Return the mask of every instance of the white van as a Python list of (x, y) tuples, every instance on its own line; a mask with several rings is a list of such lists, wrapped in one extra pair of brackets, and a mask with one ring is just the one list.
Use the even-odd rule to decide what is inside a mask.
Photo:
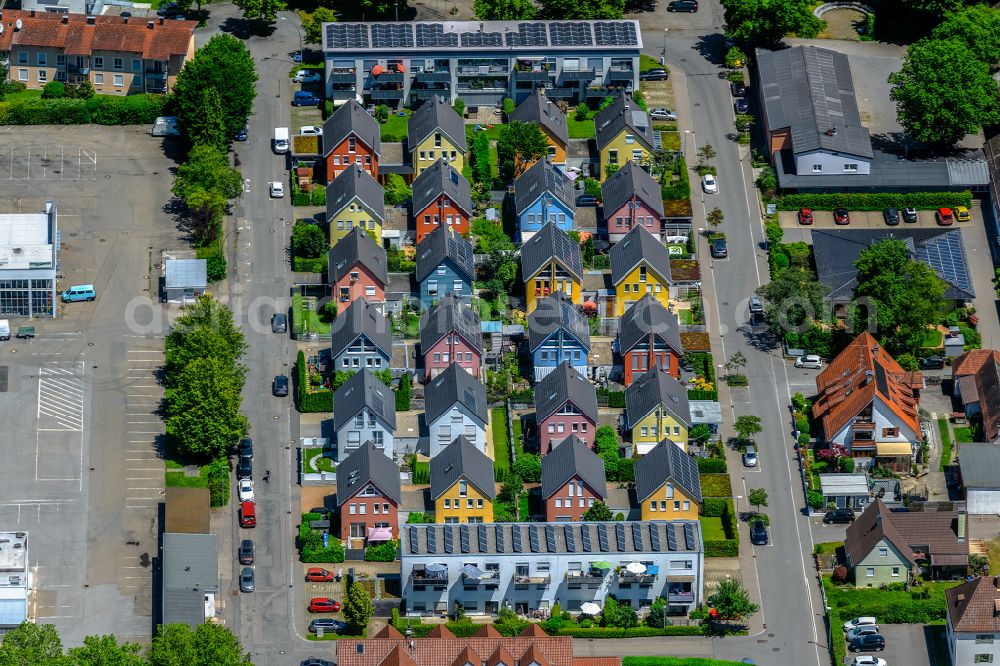
[(289, 149), (289, 129), (286, 127), (277, 127), (274, 131), (273, 148), (275, 153), (282, 154), (287, 153)]
[(177, 125), (177, 118), (173, 116), (165, 116), (156, 118), (154, 125), (150, 133), (153, 136), (180, 136), (180, 131)]
[(5, 320), (0, 320), (0, 341), (8, 341), (10, 338), (10, 331), (9, 320), (3, 319)]

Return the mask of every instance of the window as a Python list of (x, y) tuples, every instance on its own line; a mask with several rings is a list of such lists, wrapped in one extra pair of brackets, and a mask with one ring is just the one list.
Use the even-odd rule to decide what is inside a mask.
[(435, 158), (436, 151), (429, 151), (429, 159), (434, 162)]
[(94, 76), (94, 84), (99, 85), (103, 85), (104, 83), (104, 75), (101, 73), (95, 73)]
[(451, 507), (451, 502), (450, 498), (446, 498), (443, 500), (444, 508), (446, 509), (450, 509)]
[(366, 297), (372, 298), (376, 296), (376, 287), (374, 286), (367, 286), (366, 289)]
[(648, 427), (641, 427), (641, 436), (644, 437), (648, 437)]
[(993, 644), (994, 640), (994, 634), (980, 634), (976, 635), (975, 644)]
[(434, 136), (434, 147), (437, 148), (441, 148), (442, 140), (442, 135), (440, 132), (436, 132)]
[(865, 573), (866, 577), (874, 577), (875, 573), (875, 568), (873, 567), (867, 567)]
[(384, 432), (380, 430), (377, 430), (372, 433), (372, 441), (375, 446), (379, 447), (384, 446)]
[(617, 149), (610, 149), (608, 155), (608, 164), (618, 164), (618, 153)]
[(633, 149), (632, 154), (632, 161), (641, 161), (644, 156), (642, 149)]
[(690, 509), (690, 501), (685, 500), (683, 503), (683, 510), (685, 511), (689, 511)]
[(123, 69), (123, 58), (119, 57), (113, 57), (113, 69), (117, 70), (119, 71)]
[(473, 498), (468, 498), (467, 501), (467, 508), (472, 509), (474, 506), (474, 502)]
[(438, 291), (438, 283), (436, 280), (428, 281), (428, 295), (433, 296), (437, 295)]
[(376, 502), (373, 506), (373, 513), (377, 515), (378, 514), (380, 513), (380, 505)]
[(467, 486), (467, 482), (464, 480), (459, 480), (459, 489), (460, 497), (466, 497), (468, 493)]
[(846, 172), (858, 172), (858, 164), (854, 163), (847, 163), (843, 165), (843, 170)]
[(28, 53), (23, 51), (18, 53), (18, 64), (28, 64), (29, 60)]
[(548, 432), (550, 433), (554, 433), (555, 431), (555, 424), (551, 422), (548, 425)]
[(821, 164), (813, 164), (812, 167), (812, 171), (815, 173), (819, 173), (823, 171), (823, 168)]
[(358, 505), (359, 509), (359, 514), (361, 515), (365, 515), (367, 510), (367, 505), (363, 503)]
[(38, 66), (47, 66), (47, 54), (44, 52), (38, 52), (36, 55), (36, 61)]
[(103, 69), (104, 67), (103, 56), (94, 56), (92, 59), (93, 69)]
[(666, 496), (668, 499), (674, 497), (674, 485), (671, 481), (666, 484)]
[(340, 156), (338, 155), (334, 155), (333, 158), (333, 163), (336, 167), (340, 165)]
[(681, 502), (676, 500), (673, 503), (673, 509), (674, 511), (678, 511), (680, 510)]
[(420, 151), (419, 155), (419, 159), (423, 161), (427, 160), (426, 155), (426, 151)]
[(562, 499), (560, 498), (556, 498), (555, 501), (555, 507), (558, 508), (562, 508)]
[(650, 509), (653, 513), (657, 511), (657, 503), (655, 500), (650, 502)]
[(113, 74), (113, 85), (116, 87), (122, 87), (124, 84), (124, 78), (122, 74)]
[(681, 430), (680, 426), (674, 426), (673, 428), (673, 432), (674, 436), (680, 436), (681, 432)]
[(974, 659), (973, 663), (993, 663), (993, 655), (988, 653), (984, 654), (978, 654), (974, 655)]
[(363, 412), (357, 415), (355, 419), (355, 427), (363, 427), (364, 425), (364, 416)]
[(891, 573), (892, 577), (899, 577), (900, 575), (900, 567), (892, 567), (892, 571)]
[(626, 134), (625, 136), (625, 140), (626, 144), (631, 144), (635, 142), (635, 136), (631, 134)]
[(882, 435), (884, 437), (899, 437), (899, 429), (894, 427), (890, 427), (888, 428), (883, 428)]
[(457, 157), (457, 152), (453, 150), (453, 151), (450, 152), (450, 158), (453, 162)]
[(60, 67), (64, 67), (66, 64), (66, 56), (63, 54), (57, 54), (57, 66)]
[(454, 280), (453, 284), (453, 288), (455, 292), (459, 292), (463, 291), (464, 285), (464, 283), (460, 280)]
[(353, 515), (356, 514), (356, 505), (354, 504), (350, 504), (349, 507), (349, 513)]
[(458, 517), (445, 517), (444, 523), (448, 523), (455, 524), (459, 523), (459, 521)]
[(660, 511), (665, 512), (667, 509), (667, 502), (662, 500), (660, 502)]
[(133, 58), (131, 66), (133, 72), (137, 73), (141, 73), (142, 69), (142, 63), (141, 59)]
[(47, 77), (47, 70), (42, 69), (37, 71), (37, 77), (39, 82), (45, 82), (48, 80)]
[(477, 508), (479, 509), (483, 509), (484, 507), (484, 500), (480, 498), (481, 499), (477, 499)]
[(435, 363), (440, 363), (441, 361), (441, 354), (437, 352), (433, 354), (434, 360)]
[(437, 274), (440, 275), (444, 275), (446, 272), (446, 267), (442, 265), (437, 267)]
[(348, 151), (352, 153), (356, 152), (357, 145), (357, 141), (355, 137), (348, 137)]
[(888, 555), (888, 548), (879, 548), (879, 556), (882, 557), (887, 557)]

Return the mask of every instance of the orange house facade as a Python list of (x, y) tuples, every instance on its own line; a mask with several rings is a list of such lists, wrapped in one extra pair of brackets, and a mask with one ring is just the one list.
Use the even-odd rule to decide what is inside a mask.
[(379, 156), (381, 152), (380, 125), (357, 101), (350, 100), (339, 107), (324, 123), (323, 130), (324, 160), (328, 183), (332, 182), (337, 176), (353, 164), (357, 164), (374, 178), (378, 179)]
[(470, 228), (469, 213), (457, 206), (455, 202), (445, 194), (441, 194), (430, 204), (415, 214), (416, 228), (416, 241), (419, 245), (423, 238), (442, 224), (451, 226), (459, 235), (468, 236)]
[(357, 137), (352, 135), (345, 138), (328, 152), (326, 156), (326, 169), (328, 182), (330, 182), (350, 165), (355, 163), (361, 165), (364, 170), (369, 172), (374, 178), (378, 179), (378, 156), (371, 147), (367, 145)]

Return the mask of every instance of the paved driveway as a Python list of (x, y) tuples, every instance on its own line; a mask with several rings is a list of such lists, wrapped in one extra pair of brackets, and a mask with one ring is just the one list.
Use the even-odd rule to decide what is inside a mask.
[[(944, 645), (944, 626), (938, 626), (934, 627), (914, 624), (902, 624), (900, 625), (880, 625), (880, 632), (885, 637), (886, 649), (880, 653), (871, 653), (886, 660), (888, 664), (904, 664), (908, 666), (947, 666), (947, 659), (942, 663), (936, 663), (933, 657), (935, 640), (940, 640)], [(847, 664), (852, 664), (857, 653), (848, 653)]]

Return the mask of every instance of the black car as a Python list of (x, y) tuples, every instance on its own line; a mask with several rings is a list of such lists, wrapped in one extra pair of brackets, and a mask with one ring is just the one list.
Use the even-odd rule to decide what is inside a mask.
[(855, 519), (855, 515), (853, 510), (849, 508), (840, 508), (826, 512), (823, 518), (823, 522), (827, 524), (840, 523), (852, 523)]
[(909, 207), (903, 209), (903, 218), (904, 222), (909, 223), (917, 223), (917, 212), (915, 208)]
[(731, 82), (731, 92), (733, 97), (741, 98), (745, 97), (747, 91), (746, 87), (743, 83), (737, 82)]
[(342, 621), (331, 618), (318, 618), (311, 621), (308, 628), (310, 633), (317, 633), (317, 629), (322, 628), (326, 632), (341, 633), (346, 627), (346, 623)]
[(253, 459), (253, 447), (252, 438), (247, 437), (240, 440), (237, 449), (238, 456), (241, 458), (247, 458), (252, 461)]
[(939, 356), (929, 356), (919, 360), (919, 367), (922, 369), (944, 369), (944, 359)]
[(238, 479), (246, 479), (252, 477), (252, 462), (250, 458), (240, 457), (236, 470)]
[(183, 13), (183, 11), (176, 2), (172, 2), (157, 10), (157, 16), (168, 18), (171, 18)]
[(683, 12), (696, 13), (698, 10), (698, 4), (697, 0), (674, 0), (668, 4), (667, 11), (670, 12)]
[(728, 250), (726, 240), (725, 238), (720, 238), (711, 241), (710, 248), (710, 253), (713, 258), (726, 258), (728, 255)]
[(763, 520), (758, 519), (751, 521), (750, 528), (750, 537), (752, 545), (767, 545), (769, 542), (768, 532)]
[(747, 100), (742, 98), (736, 100), (734, 106), (736, 113), (748, 113), (749, 107)]
[(284, 397), (288, 396), (289, 390), (289, 381), (287, 376), (283, 375), (276, 375), (273, 381), (272, 388), (273, 395), (276, 397)]
[(301, 662), (301, 666), (336, 666), (332, 661), (310, 657), (305, 660)]
[(576, 199), (576, 207), (594, 207), (598, 206), (599, 202), (596, 196), (588, 194), (581, 194)]
[(886, 224), (892, 226), (898, 225), (900, 220), (898, 209), (890, 207), (883, 211), (883, 216)]
[(851, 640), (849, 647), (850, 650), (855, 652), (862, 651), (881, 651), (885, 649), (885, 640), (883, 636), (879, 634), (867, 634), (858, 636)]
[(640, 72), (640, 80), (647, 81), (662, 81), (667, 80), (669, 76), (667, 71), (662, 68), (652, 68)]
[(253, 540), (245, 539), (241, 541), (241, 542), (238, 554), (239, 563), (245, 565), (252, 565), (254, 562), (254, 545), (252, 541)]
[(279, 313), (272, 314), (271, 323), (271, 328), (273, 333), (282, 334), (287, 332), (287, 318), (285, 314)]
[(248, 128), (246, 124), (239, 130), (238, 130), (234, 136), (234, 141), (246, 141), (248, 138)]

